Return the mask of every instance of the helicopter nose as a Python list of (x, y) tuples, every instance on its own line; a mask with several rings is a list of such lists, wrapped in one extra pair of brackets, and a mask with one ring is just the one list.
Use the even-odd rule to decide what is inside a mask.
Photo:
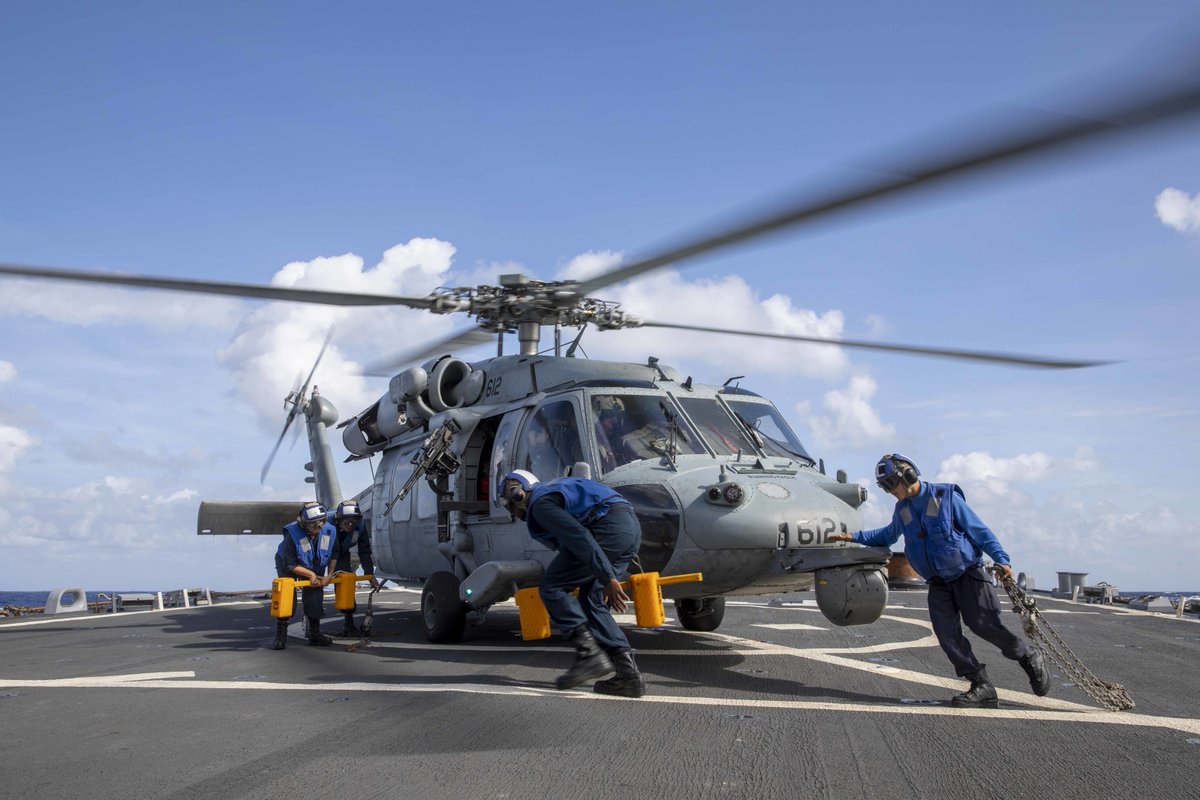
[(780, 547), (823, 544), (828, 534), (857, 529), (857, 511), (838, 497), (817, 485), (807, 473), (796, 469), (790, 474), (780, 469), (776, 474), (736, 474), (722, 475), (698, 488), (694, 479), (676, 487), (677, 494), (683, 499), (686, 485), (691, 487), (691, 498), (684, 503), (684, 530), (697, 547), (708, 550), (773, 549)]

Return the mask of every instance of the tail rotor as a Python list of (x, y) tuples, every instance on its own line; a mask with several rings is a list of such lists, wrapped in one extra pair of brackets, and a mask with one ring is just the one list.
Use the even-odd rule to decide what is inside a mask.
[[(265, 483), (265, 479), (282, 443), (295, 419), (303, 412), (305, 404), (305, 397), (316, 370), (332, 338), (334, 331), (334, 327), (330, 326), (314, 363), (306, 379), (301, 383), (299, 374), (291, 392), (286, 396), (284, 401), (285, 407), (289, 407), (283, 428), (260, 473), (260, 483)], [(298, 434), (298, 428), (292, 438), (293, 445)]]

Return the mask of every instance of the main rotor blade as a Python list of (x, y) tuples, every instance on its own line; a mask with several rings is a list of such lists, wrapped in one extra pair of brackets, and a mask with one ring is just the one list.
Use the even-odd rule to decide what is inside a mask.
[(262, 299), (341, 306), (406, 306), (411, 308), (428, 309), (432, 307), (430, 299), (399, 296), (348, 293), (310, 289), (302, 289), (224, 282), (187, 280), (114, 273), (98, 273), (74, 270), (66, 270), (0, 263), (0, 275), (6, 275), (80, 282)]
[(455, 332), (441, 339), (402, 354), (378, 361), (364, 367), (361, 374), (368, 376), (383, 377), (390, 377), (407, 365), (424, 361), (433, 356), (440, 355), (457, 348), (473, 346), (490, 341), (498, 334), (477, 327), (473, 327)]
[(1100, 360), (1067, 360), (1003, 353), (880, 343), (860, 340), (838, 339), (788, 334), (746, 331), (660, 322), (642, 321), (642, 327), (665, 328), (801, 342), (836, 345), (851, 348), (929, 356), (1027, 367), (1053, 369), (1072, 369), (1106, 365), (1117, 362)]
[[(1156, 90), (1143, 87), (1095, 104), (1081, 116), (1028, 116), (1023, 122), (977, 146), (969, 148), (937, 147), (894, 163), (887, 176), (866, 178), (853, 185), (793, 202), (780, 209), (757, 216), (709, 236), (705, 236), (578, 283), (576, 290), (580, 297), (659, 268), (879, 200), (898, 196), (1002, 163), (1010, 163), (1134, 130), (1200, 111), (1200, 70), (1181, 70), (1190, 80), (1157, 86)], [(940, 142), (951, 141), (957, 133), (936, 139)]]

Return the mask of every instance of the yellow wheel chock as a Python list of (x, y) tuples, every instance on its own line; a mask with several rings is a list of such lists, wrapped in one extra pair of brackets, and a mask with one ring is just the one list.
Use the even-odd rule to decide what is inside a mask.
[[(311, 586), (311, 580), (286, 577), (277, 577), (272, 581), (271, 604), (271, 616), (280, 619), (288, 619), (293, 615), (296, 589)], [(369, 581), (374, 576), (366, 575), (361, 576), (348, 572), (338, 572), (332, 579), (335, 592), (335, 608), (340, 611), (348, 611), (353, 609), (355, 605), (354, 593), (356, 583)]]
[[(658, 627), (665, 623), (664, 602), (661, 587), (665, 585), (703, 581), (703, 573), (693, 573), (662, 577), (657, 571), (631, 575), (628, 581), (621, 583), (622, 588), (628, 591), (634, 606), (637, 627)], [(527, 641), (547, 638), (551, 635), (550, 620), (536, 587), (518, 590), (515, 597), (520, 619), (522, 639)]]

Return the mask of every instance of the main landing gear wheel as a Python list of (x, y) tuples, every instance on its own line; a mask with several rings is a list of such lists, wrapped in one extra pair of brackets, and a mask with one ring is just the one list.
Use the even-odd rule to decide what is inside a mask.
[(723, 596), (705, 598), (681, 598), (674, 601), (678, 619), (683, 627), (691, 631), (710, 632), (716, 630), (723, 620), (726, 602)]
[(451, 572), (439, 571), (429, 576), (423, 587), (421, 602), (421, 614), (426, 637), (430, 641), (436, 643), (451, 643), (460, 641), (465, 630), (467, 607), (459, 598), (459, 579)]

